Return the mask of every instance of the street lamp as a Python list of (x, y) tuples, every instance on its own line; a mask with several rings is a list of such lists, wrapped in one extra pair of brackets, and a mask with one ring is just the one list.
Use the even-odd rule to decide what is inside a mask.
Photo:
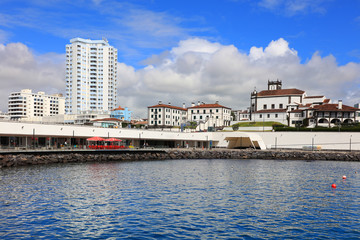
[(350, 151), (351, 153), (351, 149), (352, 139), (352, 135), (350, 135)]
[(315, 134), (314, 137), (312, 139), (312, 152), (314, 149), (314, 139), (316, 136)]

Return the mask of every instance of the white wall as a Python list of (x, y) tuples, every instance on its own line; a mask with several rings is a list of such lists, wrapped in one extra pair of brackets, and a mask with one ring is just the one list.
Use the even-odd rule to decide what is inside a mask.
[[(86, 138), (96, 136), (107, 138), (108, 137), (113, 137), (125, 139), (136, 140), (142, 139), (157, 140), (190, 141), (188, 143), (195, 144), (199, 141), (206, 142), (213, 141), (213, 146), (223, 147), (227, 147), (228, 142), (224, 140), (228, 136), (232, 137), (241, 136), (245, 132), (204, 132), (186, 133), (176, 132), (128, 129), (122, 129), (100, 128), (84, 126), (68, 125), (53, 125), (15, 122), (0, 122), (0, 136), (32, 136), (34, 129), (36, 137), (71, 137), (73, 136)], [(349, 150), (351, 140), (351, 150), (360, 150), (360, 132), (282, 132), (253, 132), (252, 134), (261, 137), (267, 148), (277, 148), (300, 149), (304, 146), (309, 146), (313, 145), (320, 146), (324, 149)]]

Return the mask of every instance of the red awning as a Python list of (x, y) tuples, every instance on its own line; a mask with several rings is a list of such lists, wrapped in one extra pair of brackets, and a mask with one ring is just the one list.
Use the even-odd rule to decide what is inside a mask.
[(110, 139), (105, 139), (105, 141), (116, 142), (117, 141), (118, 142), (122, 141), (122, 140), (115, 138), (108, 138)]
[(99, 137), (90, 137), (92, 138), (88, 138), (87, 141), (106, 141), (106, 139)]

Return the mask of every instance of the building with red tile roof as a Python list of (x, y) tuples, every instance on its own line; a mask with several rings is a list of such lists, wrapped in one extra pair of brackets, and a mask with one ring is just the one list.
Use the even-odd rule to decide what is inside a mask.
[(329, 127), (332, 124), (357, 122), (358, 109), (344, 105), (342, 105), (342, 100), (337, 104), (331, 104), (331, 100), (322, 95), (307, 96), (305, 91), (294, 88), (288, 89), (282, 89), (282, 82), (278, 80), (276, 81), (268, 81), (268, 89), (258, 92), (256, 90), (251, 93), (250, 119), (254, 121), (273, 121), (292, 126), (301, 125), (305, 122), (310, 125), (328, 124)]
[(176, 126), (176, 127), (180, 127), (181, 125), (186, 123), (187, 116), (187, 110), (184, 105), (183, 108), (175, 106), (172, 106), (171, 103), (167, 104), (163, 104), (160, 100), (157, 105), (149, 106), (148, 109), (148, 127), (151, 128), (168, 128)]

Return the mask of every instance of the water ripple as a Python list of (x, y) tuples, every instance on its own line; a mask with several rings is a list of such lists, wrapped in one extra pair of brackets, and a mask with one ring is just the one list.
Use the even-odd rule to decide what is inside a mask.
[[(178, 160), (176, 161), (151, 161), (118, 163), (54, 165), (0, 169), (0, 239), (189, 239), (353, 239), (360, 238), (360, 184), (359, 163), (344, 162), (249, 160)], [(338, 189), (331, 189), (331, 183), (337, 183)], [(349, 177), (345, 180), (341, 179), (342, 174)]]

